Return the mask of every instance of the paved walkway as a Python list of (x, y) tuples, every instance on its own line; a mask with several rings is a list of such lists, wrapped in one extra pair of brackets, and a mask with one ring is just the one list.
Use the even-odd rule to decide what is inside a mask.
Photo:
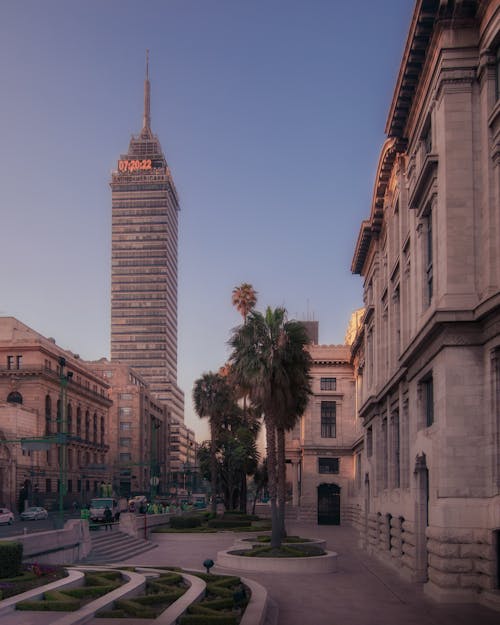
[[(329, 574), (304, 575), (288, 574), (283, 575), (243, 573), (246, 577), (254, 579), (267, 588), (274, 607), (265, 625), (500, 625), (500, 613), (475, 604), (443, 605), (425, 598), (420, 586), (402, 581), (396, 573), (358, 549), (356, 534), (352, 528), (308, 525), (289, 522), (287, 528), (290, 534), (327, 539), (327, 549), (339, 552), (338, 572)], [(158, 544), (158, 548), (133, 558), (133, 563), (154, 566), (178, 566), (190, 569), (203, 569), (202, 563), (207, 558), (215, 559), (218, 551), (231, 547), (238, 535), (228, 532), (213, 534), (153, 534), (153, 538)], [(2, 625), (49, 624), (42, 612), (34, 614), (19, 612), (1, 618)], [(214, 566), (213, 572), (229, 572)], [(96, 619), (90, 622), (96, 625), (100, 622)]]
[[(443, 605), (430, 600), (424, 596), (421, 586), (402, 581), (397, 574), (357, 548), (357, 535), (352, 528), (333, 526), (319, 526), (289, 522), (286, 527), (290, 534), (327, 539), (327, 549), (339, 552), (338, 572), (329, 574), (304, 575), (288, 574), (284, 575), (243, 573), (247, 577), (252, 578), (267, 588), (271, 598), (278, 608), (277, 625), (500, 625), (500, 613), (475, 604)], [(153, 534), (153, 539), (159, 543), (158, 548), (134, 559), (135, 563), (178, 566), (201, 569), (204, 558), (212, 558), (215, 562), (217, 551), (231, 547), (236, 536), (228, 532), (216, 534)], [(213, 572), (227, 572), (227, 570), (214, 568)]]

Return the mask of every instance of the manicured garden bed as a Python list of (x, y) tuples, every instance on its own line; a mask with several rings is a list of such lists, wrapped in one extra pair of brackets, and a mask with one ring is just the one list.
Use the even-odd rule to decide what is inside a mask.
[(258, 516), (236, 513), (227, 513), (220, 517), (214, 517), (209, 513), (176, 517), (172, 517), (168, 526), (161, 526), (152, 530), (153, 532), (164, 533), (207, 533), (221, 531), (254, 532), (270, 530), (270, 521), (266, 520), (260, 520)]
[(0, 579), (0, 600), (6, 599), (15, 595), (23, 593), (34, 588), (40, 587), (67, 576), (67, 573), (64, 567), (32, 564), (27, 564), (22, 566), (22, 570), (19, 575)]
[(325, 555), (326, 552), (320, 547), (313, 545), (297, 544), (292, 546), (290, 545), (282, 544), (280, 548), (274, 548), (270, 546), (254, 546), (250, 549), (240, 549), (228, 552), (232, 555), (251, 557), (276, 558), (286, 558), (309, 557), (313, 557)]
[(179, 625), (238, 625), (242, 617), (250, 598), (250, 591), (242, 582), (240, 577), (198, 573), (191, 573), (206, 581), (206, 594), (204, 598), (188, 607), (187, 613), (180, 617), (178, 621)]
[(28, 600), (20, 602), (16, 604), (16, 609), (27, 611), (31, 610), (38, 611), (75, 611), (80, 609), (87, 603), (117, 588), (125, 582), (118, 571), (93, 571), (84, 573), (84, 585), (79, 587), (60, 590), (53, 590), (45, 592), (42, 598), (37, 600)]
[(100, 611), (94, 616), (104, 618), (149, 618), (154, 619), (160, 614), (170, 605), (182, 596), (186, 591), (188, 587), (184, 581), (182, 575), (176, 572), (170, 571), (163, 574), (158, 577), (147, 581), (144, 594), (122, 599), (116, 600), (112, 608)]

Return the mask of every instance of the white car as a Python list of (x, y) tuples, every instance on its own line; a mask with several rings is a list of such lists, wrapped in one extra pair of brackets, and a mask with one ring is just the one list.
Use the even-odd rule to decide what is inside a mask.
[(9, 509), (5, 508), (0, 508), (0, 524), (3, 524), (8, 523), (10, 526), (14, 521), (14, 515)]
[(47, 510), (42, 507), (38, 507), (34, 506), (35, 507), (29, 507), (20, 514), (20, 519), (24, 521), (25, 520), (35, 520), (46, 519), (48, 518), (48, 514)]

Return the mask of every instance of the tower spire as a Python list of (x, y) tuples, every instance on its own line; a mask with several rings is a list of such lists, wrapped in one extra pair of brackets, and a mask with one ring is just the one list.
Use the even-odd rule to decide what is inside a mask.
[(146, 73), (144, 85), (144, 105), (143, 126), (143, 130), (145, 129), (150, 130), (150, 125), (151, 121), (150, 114), (150, 92), (149, 69), (149, 48), (146, 51)]

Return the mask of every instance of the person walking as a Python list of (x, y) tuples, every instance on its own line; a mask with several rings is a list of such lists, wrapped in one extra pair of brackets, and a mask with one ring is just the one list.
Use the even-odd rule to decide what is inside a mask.
[(109, 526), (110, 531), (111, 529), (112, 531), (112, 523), (113, 515), (111, 509), (107, 506), (106, 506), (104, 511), (104, 515), (105, 530), (107, 531)]

